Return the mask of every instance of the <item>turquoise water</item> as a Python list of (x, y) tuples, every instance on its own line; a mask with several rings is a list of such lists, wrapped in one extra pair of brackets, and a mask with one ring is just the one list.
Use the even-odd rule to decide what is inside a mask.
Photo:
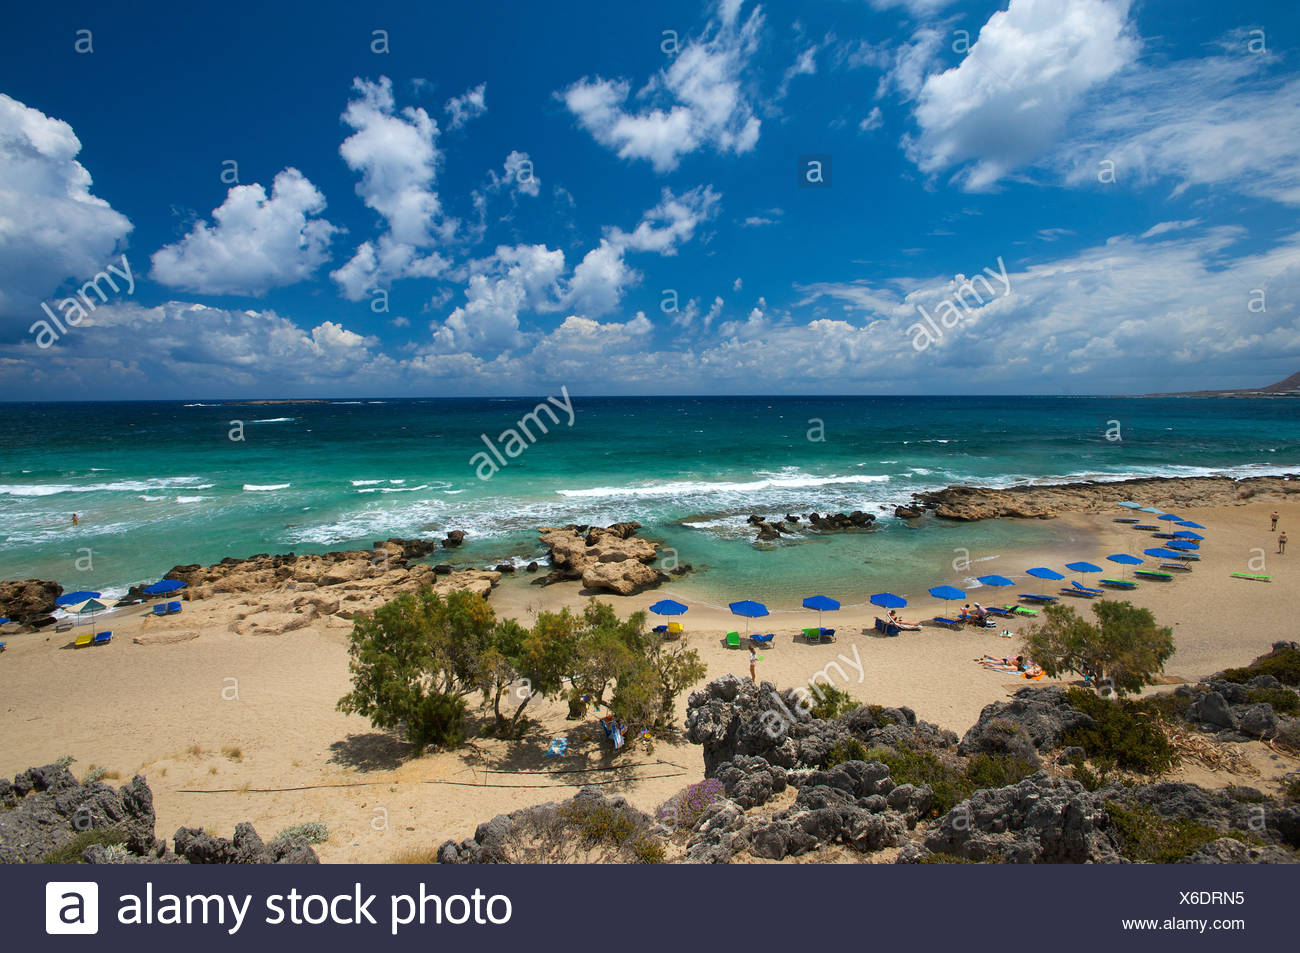
[[(691, 583), (698, 591), (759, 596), (817, 590), (847, 598), (896, 577), (930, 571), (946, 577), (956, 546), (991, 554), (1003, 547), (1053, 541), (1051, 524), (907, 527), (888, 514), (914, 492), (964, 481), (989, 485), (1142, 475), (1265, 474), (1300, 470), (1300, 413), (1290, 400), (1051, 398), (575, 398), (573, 424), (562, 408), (508, 449), (506, 434), (541, 398), (412, 400), (264, 406), (164, 403), (8, 404), (0, 437), (0, 578), (50, 577), (70, 586), (112, 590), (156, 578), (173, 565), (258, 553), (361, 547), (388, 536), (430, 536), (461, 528), (471, 539), (456, 560), (482, 563), (538, 558), (536, 528), (543, 525), (637, 520), (701, 572)], [(745, 516), (852, 510), (876, 511), (883, 521), (879, 532), (797, 540), (771, 550), (755, 549)], [(486, 456), (485, 434), (505, 462)]]

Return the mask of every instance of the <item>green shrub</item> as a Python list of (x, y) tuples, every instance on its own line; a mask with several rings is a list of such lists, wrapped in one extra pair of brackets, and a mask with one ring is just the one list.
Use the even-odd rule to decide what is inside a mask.
[(1296, 775), (1286, 780), (1282, 788), (1283, 797), (1289, 800), (1296, 801), (1300, 801), (1300, 775)]
[(1157, 717), (1141, 707), (1141, 703), (1124, 700), (1110, 701), (1080, 688), (1069, 688), (1066, 695), (1071, 705), (1093, 718), (1093, 726), (1070, 729), (1064, 737), (1064, 745), (1082, 747), (1090, 760), (1104, 770), (1114, 766), (1146, 774), (1160, 774), (1169, 770), (1178, 763), (1178, 755), (1161, 728)]
[(860, 703), (854, 700), (848, 692), (840, 690), (829, 684), (817, 685), (813, 693), (816, 698), (816, 702), (810, 709), (810, 713), (814, 718), (829, 720), (836, 718), (858, 707)]
[(569, 824), (581, 845), (588, 848), (605, 845), (626, 850), (639, 863), (662, 863), (665, 853), (664, 848), (632, 814), (606, 805), (572, 801), (560, 807), (560, 817)]
[(896, 784), (929, 785), (934, 793), (933, 816), (942, 816), (968, 796), (972, 789), (964, 772), (957, 766), (948, 764), (931, 751), (916, 749), (906, 745), (901, 745), (897, 748), (880, 747), (870, 750), (862, 760), (883, 762), (890, 770), (890, 777)]
[(966, 769), (966, 779), (972, 791), (987, 788), (1000, 788), (1015, 784), (1039, 770), (1037, 766), (1024, 758), (1013, 754), (999, 753), (997, 754), (979, 754), (970, 759)]
[(1300, 650), (1288, 646), (1273, 651), (1254, 660), (1249, 666), (1227, 670), (1221, 676), (1224, 680), (1241, 683), (1245, 683), (1260, 675), (1271, 675), (1287, 686), (1300, 687)]
[(819, 766), (824, 769), (828, 769), (842, 763), (850, 761), (865, 761), (872, 760), (866, 747), (856, 738), (850, 738), (837, 742), (827, 753)]
[(112, 847), (125, 844), (126, 837), (123, 832), (110, 828), (96, 828), (79, 833), (70, 840), (52, 850), (41, 859), (42, 864), (83, 864), (82, 855), (86, 847), (95, 846)]
[(1128, 859), (1139, 862), (1165, 864), (1174, 863), (1224, 835), (1209, 826), (1194, 821), (1165, 819), (1150, 809), (1134, 805), (1124, 805), (1114, 801), (1106, 801), (1106, 807), (1119, 836), (1120, 852)]
[(1247, 701), (1253, 703), (1265, 703), (1271, 705), (1275, 712), (1281, 714), (1300, 714), (1300, 694), (1287, 689), (1252, 689), (1247, 692)]
[(314, 844), (323, 843), (328, 840), (328, 827), (323, 821), (310, 821), (288, 827), (280, 831), (273, 840), (285, 840), (295, 837), (303, 837), (310, 843)]
[(1134, 710), (1140, 712), (1151, 715), (1157, 715), (1167, 720), (1176, 721), (1182, 719), (1192, 703), (1192, 698), (1182, 696), (1172, 693), (1162, 693), (1133, 700)]

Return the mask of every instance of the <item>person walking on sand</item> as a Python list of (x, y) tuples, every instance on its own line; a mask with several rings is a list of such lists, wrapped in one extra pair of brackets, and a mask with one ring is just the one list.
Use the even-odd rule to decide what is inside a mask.
[(1284, 554), (1286, 546), (1287, 538), (1285, 530), (1278, 535), (1278, 554)]
[(1279, 517), (1279, 513), (1276, 510), (1271, 513), (1271, 531), (1276, 530)]
[(756, 684), (756, 663), (758, 659), (756, 647), (751, 644), (749, 651), (749, 666), (751, 681)]

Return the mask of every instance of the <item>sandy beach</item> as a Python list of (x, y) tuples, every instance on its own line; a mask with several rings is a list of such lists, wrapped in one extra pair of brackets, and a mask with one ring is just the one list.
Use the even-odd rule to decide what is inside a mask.
[[(447, 838), (464, 838), (493, 814), (570, 795), (583, 783), (597, 783), (649, 811), (704, 773), (700, 749), (683, 741), (622, 752), (614, 759), (592, 721), (568, 722), (561, 703), (536, 706), (541, 725), (521, 743), (475, 738), (466, 748), (410, 760), (404, 744), (358, 717), (337, 713), (334, 703), (350, 688), (346, 661), (350, 623), (327, 614), (282, 635), (240, 635), (234, 625), (257, 610), (254, 596), (227, 594), (187, 603), (181, 614), (155, 619), (136, 609), (116, 613), (95, 628), (113, 628), (111, 646), (75, 650), (67, 633), (0, 635), (9, 645), (0, 658), (0, 775), (70, 755), (79, 776), (96, 764), (122, 782), (141, 772), (154, 790), (160, 835), (186, 824), (229, 836), (236, 822), (250, 820), (266, 835), (300, 821), (325, 820), (331, 837), (317, 849), (323, 861), (387, 862), (403, 855), (419, 859)], [(986, 704), (1028, 684), (1008, 674), (986, 671), (972, 661), (982, 654), (1013, 654), (1020, 641), (992, 631), (955, 631), (929, 626), (893, 639), (878, 636), (866, 593), (824, 621), (839, 633), (833, 645), (809, 645), (793, 637), (802, 626), (816, 623), (815, 613), (779, 604), (755, 631), (777, 633), (774, 645), (760, 652), (759, 677), (783, 688), (805, 683), (818, 672), (826, 672), (860, 701), (910, 707), (921, 717), (962, 734)], [(1279, 509), (1282, 529), (1300, 524), (1300, 502), (1262, 502), (1179, 511), (1207, 528), (1202, 562), (1169, 583), (1148, 582), (1122, 597), (1152, 609), (1160, 623), (1173, 627), (1177, 649), (1165, 670), (1170, 678), (1193, 680), (1260, 655), (1276, 640), (1293, 638), (1300, 552), (1278, 556), (1268, 514)], [(1105, 565), (1105, 554), (1157, 545), (1148, 535), (1111, 520), (1122, 512), (1067, 514), (1059, 519), (1069, 544), (1058, 550), (1003, 552), (965, 571), (953, 567), (924, 580), (899, 579), (894, 590), (908, 596), (907, 619), (928, 619), (945, 609), (925, 588), (985, 573), (1021, 574), (1027, 567), (1085, 559)], [(692, 606), (683, 620), (690, 646), (698, 648), (711, 677), (747, 673), (747, 652), (725, 648), (723, 633), (746, 626), (725, 609), (694, 597), (690, 577), (635, 596), (605, 596), (623, 615), (670, 596)], [(508, 576), (489, 598), (498, 615), (530, 620), (535, 611), (585, 603), (578, 582), (541, 587)], [(981, 603), (1010, 603), (1019, 591), (1057, 591), (1045, 582), (1041, 587), (969, 591)], [(569, 754), (558, 760), (542, 756), (551, 737), (568, 736)], [(1231, 571), (1271, 573), (1271, 584), (1231, 578)], [(1018, 634), (1030, 623), (1017, 617), (1005, 627)]]

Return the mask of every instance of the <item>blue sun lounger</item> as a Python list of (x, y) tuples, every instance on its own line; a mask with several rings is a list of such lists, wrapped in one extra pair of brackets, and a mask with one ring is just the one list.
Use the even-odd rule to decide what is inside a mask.
[(754, 634), (750, 635), (750, 640), (757, 645), (762, 646), (769, 646), (773, 643), (774, 637), (774, 633), (769, 633), (764, 635)]
[(1033, 602), (1044, 603), (1049, 603), (1057, 601), (1059, 597), (1040, 594), (1030, 594), (1020, 593), (1019, 598)]
[(832, 628), (819, 627), (820, 631), (821, 640), (825, 642), (835, 642), (835, 634), (836, 630)]
[(653, 627), (652, 632), (658, 634), (667, 634), (668, 630), (667, 624), (662, 624)]
[(182, 609), (180, 601), (173, 601), (168, 603), (166, 608), (167, 614), (172, 614), (181, 612)]
[(92, 641), (92, 645), (105, 645), (110, 643), (112, 639), (112, 632), (110, 631), (96, 633)]
[(1072, 588), (1076, 591), (1094, 595), (1104, 595), (1103, 590), (1084, 586), (1080, 583), (1076, 581), (1072, 581), (1071, 584)]
[(887, 623), (879, 617), (875, 617), (875, 630), (889, 636), (894, 637), (901, 634), (901, 629), (892, 623)]
[(933, 617), (932, 621), (948, 627), (954, 629), (960, 628), (961, 624), (960, 620), (941, 616)]
[(1015, 615), (1015, 611), (1003, 607), (993, 606), (987, 606), (986, 609), (990, 614), (1002, 617), (1009, 617)]
[(1094, 598), (1102, 593), (1095, 591), (1062, 587), (1059, 592), (1063, 595), (1084, 598)]
[(155, 616), (163, 616), (167, 614), (167, 606), (163, 603), (157, 603), (152, 608), (152, 614)]

